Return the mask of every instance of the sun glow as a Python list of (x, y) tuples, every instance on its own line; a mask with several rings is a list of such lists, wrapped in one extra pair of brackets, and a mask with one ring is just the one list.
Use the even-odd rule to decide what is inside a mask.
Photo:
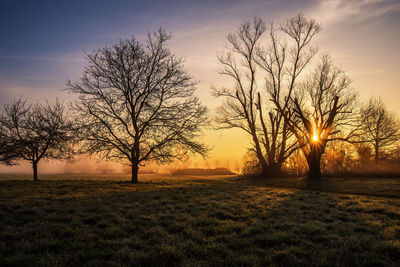
[(318, 141), (318, 137), (316, 131), (313, 136), (313, 141), (316, 142)]

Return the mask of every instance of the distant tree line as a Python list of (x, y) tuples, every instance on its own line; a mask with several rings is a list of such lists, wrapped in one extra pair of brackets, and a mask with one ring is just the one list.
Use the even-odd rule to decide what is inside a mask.
[[(350, 169), (354, 163), (373, 159), (376, 163), (386, 159), (390, 150), (400, 158), (400, 123), (395, 114), (388, 111), (380, 98), (371, 100), (365, 104), (359, 104), (358, 94), (351, 86), (351, 82), (343, 70), (335, 65), (328, 54), (318, 55), (318, 50), (312, 43), (321, 30), (320, 23), (299, 14), (278, 25), (268, 24), (258, 18), (242, 23), (237, 31), (227, 36), (227, 51), (218, 55), (220, 66), (219, 73), (230, 78), (232, 86), (212, 89), (213, 95), (224, 100), (213, 119), (216, 130), (238, 128), (251, 137), (251, 146), (246, 156), (243, 172), (248, 173), (260, 172), (265, 176), (283, 175), (288, 171), (297, 174), (307, 172), (309, 178), (318, 178), (333, 170)], [(209, 124), (206, 108), (195, 95), (197, 81), (185, 70), (184, 60), (173, 55), (167, 45), (172, 36), (161, 29), (149, 35), (143, 43), (133, 37), (86, 54), (87, 64), (80, 79), (76, 81), (67, 81), (67, 90), (77, 97), (67, 108), (61, 102), (29, 103), (21, 97), (2, 107), (0, 117), (0, 162), (7, 165), (17, 164), (21, 160), (27, 160), (32, 164), (34, 180), (38, 180), (38, 163), (42, 160), (60, 159), (73, 160), (73, 155), (80, 154), (94, 155), (100, 160), (106, 159), (130, 162), (132, 182), (138, 183), (138, 168), (149, 162), (166, 163), (188, 157), (188, 153), (196, 153), (205, 156), (210, 149), (199, 141), (203, 128)]]

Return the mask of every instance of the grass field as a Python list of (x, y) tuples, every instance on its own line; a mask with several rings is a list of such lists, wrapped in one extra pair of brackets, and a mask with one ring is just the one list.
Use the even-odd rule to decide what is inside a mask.
[(192, 266), (223, 265), (252, 266), (260, 265), (313, 266), (400, 266), (400, 197), (400, 180), (367, 180), (363, 181), (347, 179), (341, 182), (331, 179), (311, 184), (303, 179), (259, 180), (230, 177), (202, 179), (191, 177), (172, 179), (162, 176), (146, 176), (145, 181), (137, 185), (115, 180), (106, 181), (106, 175), (97, 180), (66, 180), (67, 176), (58, 176), (52, 179), (35, 183), (23, 180), (0, 181), (0, 266), (166, 266), (181, 265)]

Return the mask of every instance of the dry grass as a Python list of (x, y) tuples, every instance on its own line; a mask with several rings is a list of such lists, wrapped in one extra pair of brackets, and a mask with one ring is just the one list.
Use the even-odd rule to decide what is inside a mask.
[(258, 265), (343, 266), (400, 266), (400, 200), (396, 198), (365, 196), (265, 186), (260, 181), (235, 179), (196, 179), (191, 177), (183, 179), (150, 179), (137, 185), (121, 181), (77, 181), (69, 180), (32, 182), (28, 181), (0, 181), (0, 266), (104, 266), (127, 266), (131, 265), (154, 266), (184, 265), (188, 266), (227, 265), (254, 266)]

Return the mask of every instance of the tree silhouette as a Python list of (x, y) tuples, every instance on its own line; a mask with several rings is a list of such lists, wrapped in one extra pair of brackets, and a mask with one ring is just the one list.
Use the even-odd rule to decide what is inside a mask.
[(34, 181), (38, 181), (38, 164), (42, 159), (46, 160), (55, 159), (72, 159), (72, 148), (74, 136), (72, 121), (68, 119), (63, 106), (59, 101), (52, 103), (46, 102), (45, 104), (37, 103), (33, 105), (27, 105), (25, 100), (19, 98), (11, 104), (4, 104), (0, 119), (1, 142), (4, 146), (0, 149), (0, 154), (3, 162), (7, 164), (16, 164), (22, 159), (31, 162), (33, 170), (33, 177)]
[[(253, 150), (265, 174), (274, 174), (280, 171), (283, 162), (298, 148), (283, 114), (288, 111), (290, 104), (289, 100), (299, 76), (316, 52), (309, 44), (315, 35), (319, 32), (320, 26), (315, 21), (306, 19), (300, 14), (290, 19), (279, 27), (279, 33), (284, 34), (290, 41), (282, 41), (277, 36), (277, 32), (271, 23), (269, 35), (270, 42), (267, 47), (261, 49), (261, 39), (267, 28), (264, 22), (258, 18), (254, 18), (252, 23), (246, 22), (241, 25), (237, 33), (228, 35), (229, 51), (219, 56), (218, 59), (222, 67), (220, 73), (229, 77), (235, 82), (231, 88), (214, 89), (214, 95), (218, 97), (225, 97), (227, 101), (219, 108), (216, 120), (218, 129), (240, 128), (250, 135), (252, 139)], [(257, 79), (260, 75), (265, 79), (266, 85), (262, 91), (257, 83)], [(274, 104), (279, 107), (274, 109)]]
[[(309, 171), (308, 176), (311, 178), (317, 178), (321, 177), (321, 157), (325, 151), (326, 146), (328, 142), (337, 140), (346, 141), (350, 141), (357, 136), (358, 124), (356, 108), (356, 104), (357, 94), (350, 87), (350, 81), (342, 70), (334, 66), (329, 56), (323, 55), (316, 69), (303, 85), (292, 100), (293, 107), (285, 115), (289, 123), (289, 127), (295, 136), (307, 160)], [(300, 123), (293, 119), (298, 118)]]
[(376, 99), (370, 99), (368, 103), (362, 107), (361, 112), (361, 120), (362, 124), (361, 128), (362, 134), (360, 135), (362, 140), (372, 146), (374, 150), (374, 157), (377, 162), (381, 159), (381, 154), (383, 153), (383, 149), (391, 147), (399, 141), (400, 137), (400, 123), (398, 119), (395, 114), (388, 111), (385, 105), (380, 98)]
[(156, 32), (148, 35), (146, 42), (142, 43), (134, 38), (122, 41), (112, 46), (97, 50), (87, 55), (88, 63), (79, 82), (68, 81), (69, 90), (78, 95), (79, 99), (74, 105), (77, 115), (77, 122), (80, 129), (81, 151), (96, 155), (100, 158), (126, 160), (130, 162), (132, 173), (132, 182), (137, 183), (139, 166), (151, 161), (162, 163), (169, 162), (174, 159), (181, 159), (189, 152), (205, 155), (207, 149), (204, 145), (197, 141), (201, 133), (201, 128), (207, 124), (206, 109), (194, 94), (196, 83), (184, 68), (183, 59), (175, 57), (167, 47), (167, 42), (172, 36), (161, 29)]
[[(298, 147), (297, 139), (292, 140), (292, 133), (289, 128), (289, 120), (285, 119), (285, 114), (288, 115), (291, 104), (290, 100), (296, 91), (296, 86), (301, 75), (309, 65), (312, 59), (317, 52), (316, 48), (310, 46), (311, 41), (319, 32), (321, 27), (315, 20), (306, 18), (300, 13), (281, 24), (278, 31), (274, 29), (273, 24), (271, 24), (270, 36), (271, 42), (270, 46), (266, 48), (257, 48), (257, 63), (266, 73), (265, 77), (267, 96), (270, 99), (271, 105), (275, 109), (269, 108), (270, 130), (265, 130), (264, 124), (262, 124), (268, 153), (268, 158), (276, 160), (280, 166), (285, 162)], [(293, 116), (290, 119), (292, 123), (300, 123), (297, 117)], [(261, 103), (259, 103), (260, 118), (263, 118)], [(288, 39), (279, 38), (278, 34), (280, 32)]]

